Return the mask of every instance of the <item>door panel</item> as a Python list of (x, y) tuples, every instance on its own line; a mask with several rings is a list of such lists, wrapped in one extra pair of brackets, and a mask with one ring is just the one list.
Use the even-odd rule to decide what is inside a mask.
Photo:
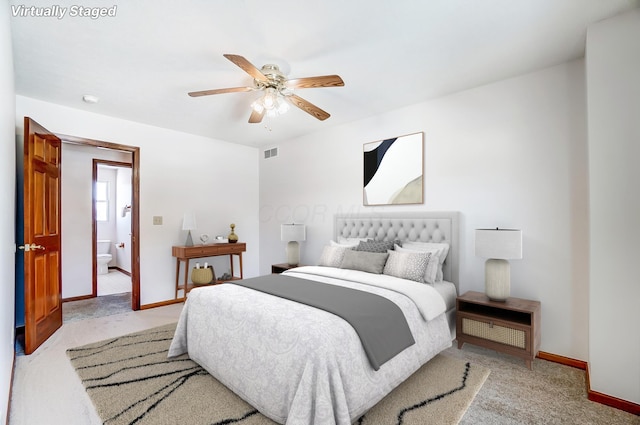
[(30, 354), (62, 325), (61, 280), (61, 236), (60, 232), (61, 194), (60, 188), (61, 182), (60, 162), (61, 158), (61, 140), (32, 120), (25, 116), (24, 155), (24, 237), (25, 247), (30, 247), (24, 251), (25, 267), (25, 353)]

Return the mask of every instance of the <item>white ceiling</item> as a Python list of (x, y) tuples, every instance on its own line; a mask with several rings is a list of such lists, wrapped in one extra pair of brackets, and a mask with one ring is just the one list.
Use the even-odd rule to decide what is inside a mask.
[[(377, 0), (361, 1), (327, 0), (310, 2), (297, 0), (143, 0), (127, 1), (9, 0), (10, 6), (117, 6), (116, 16), (95, 19), (67, 16), (63, 18), (11, 17), (17, 94), (75, 108), (251, 146), (262, 146), (433, 98), (537, 70), (583, 56), (587, 25), (640, 6), (640, 0)], [(194, 98), (187, 96), (188, 91), (252, 85), (252, 78), (221, 55), (227, 53), (242, 55), (259, 68), (266, 63), (276, 63), (290, 78), (337, 74), (344, 79), (345, 87), (296, 90), (297, 94), (330, 113), (332, 117), (322, 122), (294, 107), (284, 116), (264, 120), (262, 124), (249, 124), (250, 104), (258, 95), (254, 92), (225, 94)], [(99, 96), (100, 103), (92, 105), (81, 102), (84, 94)]]

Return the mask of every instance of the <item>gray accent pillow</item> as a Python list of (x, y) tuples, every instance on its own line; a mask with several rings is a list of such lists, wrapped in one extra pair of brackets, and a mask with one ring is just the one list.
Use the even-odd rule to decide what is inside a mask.
[(428, 265), (430, 261), (431, 253), (429, 252), (398, 252), (389, 250), (389, 258), (388, 258), (384, 268), (383, 273), (389, 275), (400, 278), (411, 280), (418, 282), (424, 282), (425, 274)]
[[(414, 251), (428, 251), (437, 250), (437, 252), (432, 255), (432, 262), (435, 257), (439, 258), (438, 259), (438, 265), (436, 273), (436, 277), (431, 280), (436, 281), (443, 281), (443, 264), (446, 258), (449, 251), (449, 243), (416, 242), (409, 241), (404, 243), (403, 243), (402, 247)], [(429, 269), (426, 274), (430, 274)], [(432, 281), (427, 283), (433, 283)]]
[(346, 250), (340, 268), (345, 269), (359, 270), (362, 271), (377, 274), (382, 274), (387, 258), (389, 254), (385, 252), (383, 253), (377, 253), (360, 251)]
[(394, 249), (394, 244), (396, 243), (400, 244), (400, 241), (380, 241), (370, 240), (368, 241), (360, 241), (358, 245), (355, 249), (358, 251), (370, 252), (381, 253), (385, 253), (390, 250)]
[(351, 251), (352, 249), (347, 247), (339, 246), (325, 246), (322, 253), (318, 263), (319, 266), (336, 267), (337, 269), (341, 265), (344, 255), (346, 251)]

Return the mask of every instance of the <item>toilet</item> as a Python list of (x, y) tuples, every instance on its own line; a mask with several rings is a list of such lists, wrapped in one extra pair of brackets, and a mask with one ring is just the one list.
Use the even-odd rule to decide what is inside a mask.
[(111, 248), (111, 240), (97, 240), (97, 275), (108, 274), (108, 264), (112, 261)]

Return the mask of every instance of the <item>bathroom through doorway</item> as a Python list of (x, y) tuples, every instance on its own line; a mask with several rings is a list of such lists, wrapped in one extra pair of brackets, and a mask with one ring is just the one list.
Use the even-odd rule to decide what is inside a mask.
[(129, 163), (99, 159), (93, 159), (93, 244), (95, 254), (93, 264), (93, 294), (98, 297), (108, 297), (114, 301), (131, 305), (132, 283), (131, 279), (132, 217), (132, 164)]

